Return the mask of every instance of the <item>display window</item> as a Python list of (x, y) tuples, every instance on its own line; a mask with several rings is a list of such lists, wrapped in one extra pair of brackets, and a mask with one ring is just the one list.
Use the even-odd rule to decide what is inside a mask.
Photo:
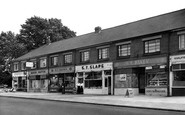
[(102, 71), (98, 71), (100, 72), (86, 72), (85, 75), (85, 88), (91, 88), (98, 89), (102, 88)]
[(185, 78), (184, 74), (185, 76), (185, 71), (175, 71), (173, 72), (174, 76), (173, 86), (185, 86)]
[(149, 72), (151, 73), (146, 73), (147, 82), (147, 86), (149, 87), (153, 87), (160, 86), (158, 87), (163, 86), (167, 86), (167, 73), (165, 72)]
[(73, 74), (66, 74), (65, 79), (65, 87), (68, 88), (74, 88), (75, 87), (75, 83)]

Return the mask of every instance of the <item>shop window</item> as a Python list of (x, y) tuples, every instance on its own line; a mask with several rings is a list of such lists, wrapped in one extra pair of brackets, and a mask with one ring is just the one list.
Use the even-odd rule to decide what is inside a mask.
[[(137, 88), (138, 86), (138, 76), (137, 78), (136, 74), (128, 73), (119, 73), (121, 74), (116, 74), (115, 77), (115, 88)], [(119, 71), (118, 69), (117, 71)]]
[(157, 72), (159, 73), (154, 72), (152, 73), (146, 73), (147, 82), (147, 86), (150, 87), (163, 86), (167, 86), (167, 73), (165, 72)]
[(109, 48), (102, 48), (98, 49), (98, 59), (100, 60), (104, 59), (108, 59), (109, 57)]
[(40, 67), (42, 68), (46, 67), (47, 61), (47, 59), (45, 58), (40, 58)]
[(82, 51), (81, 53), (80, 51), (80, 56), (81, 62), (88, 62), (89, 60), (90, 52), (88, 51)]
[(146, 54), (151, 53), (160, 52), (160, 39), (156, 39), (147, 41), (144, 42), (145, 46), (145, 52), (144, 53)]
[(95, 89), (93, 88), (98, 89), (102, 88), (102, 72), (87, 72), (89, 73), (85, 73), (85, 88), (90, 88)]
[(179, 34), (179, 50), (184, 50), (185, 48), (185, 34), (181, 34), (180, 36)]
[(173, 86), (185, 86), (185, 78), (184, 74), (185, 76), (185, 71), (175, 71), (173, 72), (174, 74), (174, 79)]
[(71, 64), (72, 62), (72, 54), (71, 53), (69, 54), (65, 54), (64, 57), (64, 64)]
[(124, 45), (119, 45), (118, 48), (118, 57), (130, 56), (130, 44), (122, 44)]
[(13, 68), (14, 66), (14, 71), (18, 71), (18, 63), (14, 63), (14, 65)]
[(22, 62), (21, 63), (21, 70), (26, 70), (26, 61)]
[(82, 84), (83, 82), (83, 72), (79, 72), (78, 75), (78, 83)]
[(58, 56), (52, 56), (51, 59), (51, 66), (57, 66), (58, 64)]
[(75, 84), (74, 81), (75, 83), (73, 74), (66, 74), (65, 79), (65, 87), (68, 88), (74, 88), (75, 87), (74, 84)]

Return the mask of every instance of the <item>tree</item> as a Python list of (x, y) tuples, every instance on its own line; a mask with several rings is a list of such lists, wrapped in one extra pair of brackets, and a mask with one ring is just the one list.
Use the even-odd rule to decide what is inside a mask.
[(70, 38), (76, 36), (76, 34), (75, 32), (70, 30), (67, 26), (65, 26), (62, 24), (60, 19), (53, 18), (49, 19), (45, 19), (40, 17), (35, 16), (26, 20), (25, 24), (21, 25), (22, 29), (21, 28), (20, 33), (18, 37), (20, 43), (21, 43), (25, 44), (28, 51), (32, 50), (33, 49), (37, 48), (45, 44), (46, 44), (48, 38), (50, 38), (50, 41), (53, 42), (64, 39)]
[(18, 43), (17, 37), (13, 32), (9, 31), (10, 32), (2, 32), (0, 35), (0, 84), (6, 84), (11, 85), (11, 77), (10, 68), (10, 64), (12, 60), (13, 59), (18, 57), (23, 54), (24, 54), (25, 50), (25, 46), (21, 43)]

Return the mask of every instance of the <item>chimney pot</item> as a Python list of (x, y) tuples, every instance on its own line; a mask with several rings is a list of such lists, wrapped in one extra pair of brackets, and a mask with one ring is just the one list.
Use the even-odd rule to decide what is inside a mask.
[(98, 26), (96, 27), (95, 28), (95, 33), (100, 33), (101, 32), (101, 28), (102, 27)]

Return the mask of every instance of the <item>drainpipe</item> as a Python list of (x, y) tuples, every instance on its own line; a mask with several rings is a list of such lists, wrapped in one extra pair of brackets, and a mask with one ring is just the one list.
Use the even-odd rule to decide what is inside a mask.
[(167, 71), (166, 69), (167, 73), (167, 96), (170, 97), (170, 32), (168, 35), (168, 40), (167, 44), (168, 42), (167, 46), (168, 44), (167, 58)]

